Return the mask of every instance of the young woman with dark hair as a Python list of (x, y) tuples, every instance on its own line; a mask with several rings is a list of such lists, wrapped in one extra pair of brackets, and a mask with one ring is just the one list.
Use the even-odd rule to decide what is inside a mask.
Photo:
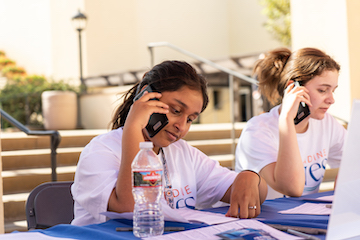
[[(211, 159), (182, 139), (188, 132), (191, 124), (207, 106), (208, 102), (205, 79), (196, 73), (195, 69), (185, 62), (175, 61), (166, 61), (154, 67), (144, 75), (143, 80), (128, 91), (124, 98), (124, 103), (117, 109), (112, 122), (112, 131), (94, 138), (85, 148), (81, 154), (72, 188), (72, 192), (75, 202), (74, 208), (75, 216), (72, 224), (79, 225), (84, 225), (106, 221), (105, 216), (99, 213), (107, 211), (122, 212), (133, 212), (134, 202), (132, 192), (131, 164), (138, 151), (140, 142), (151, 141), (154, 146), (153, 150), (159, 156), (167, 170), (170, 194), (162, 197), (162, 202), (174, 208), (181, 208), (185, 207), (194, 209), (211, 207), (215, 203), (219, 201), (231, 203), (227, 216), (246, 218), (256, 217), (260, 212), (260, 204), (264, 201), (267, 191), (266, 183), (256, 174), (250, 171), (245, 171), (238, 174), (226, 168), (220, 166), (218, 162)], [(168, 122), (158, 133), (151, 137), (146, 129), (150, 116), (155, 113), (166, 114)], [(149, 85), (155, 91), (151, 92), (145, 91), (139, 99), (134, 98)]]

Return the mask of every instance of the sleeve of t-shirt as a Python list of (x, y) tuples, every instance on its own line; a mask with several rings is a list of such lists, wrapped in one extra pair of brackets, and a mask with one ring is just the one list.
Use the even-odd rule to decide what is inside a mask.
[[(119, 140), (113, 138), (116, 136), (111, 137), (108, 136), (104, 137), (98, 137), (90, 142), (81, 153), (75, 177), (75, 181), (73, 191), (74, 200), (96, 219), (100, 222), (106, 221), (106, 217), (99, 213), (107, 211), (108, 203), (110, 195), (115, 186), (117, 180), (120, 164), (121, 148), (118, 146)], [(114, 149), (118, 149), (118, 153), (114, 153)]]
[(341, 157), (342, 159), (344, 145), (347, 133), (347, 130), (332, 117), (330, 117), (330, 123), (331, 139), (331, 145), (329, 151), (329, 155), (327, 163), (331, 168), (338, 168), (340, 165)]
[(269, 164), (277, 161), (278, 149), (278, 139), (269, 128), (265, 126), (263, 127), (256, 124), (249, 124), (242, 132), (238, 143), (236, 148), (235, 159), (235, 171), (239, 172), (243, 170), (250, 170), (258, 172), (264, 167)]
[(188, 149), (193, 157), (194, 170), (196, 174), (197, 198), (196, 206), (201, 208), (208, 207), (221, 200), (230, 186), (231, 186), (237, 175), (237, 173), (228, 169), (228, 168), (220, 166), (219, 162), (215, 160), (211, 159), (205, 154), (199, 150), (189, 145), (188, 144)]

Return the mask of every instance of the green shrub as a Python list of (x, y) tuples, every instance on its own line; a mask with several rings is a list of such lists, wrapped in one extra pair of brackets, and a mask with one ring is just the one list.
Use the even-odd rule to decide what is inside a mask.
[[(18, 77), (13, 79), (9, 79), (7, 83), (0, 93), (0, 104), (1, 108), (24, 125), (42, 126), (42, 118), (41, 95), (43, 91), (50, 90), (73, 91), (77, 93), (79, 92), (77, 88), (68, 84), (63, 81), (57, 82), (49, 82), (43, 76), (33, 75), (32, 76)], [(8, 122), (4, 121), (2, 123), (2, 128), (6, 128), (11, 126)]]
[(13, 79), (21, 76), (25, 76), (26, 72), (24, 69), (15, 65), (8, 65), (10, 66), (5, 66), (2, 70), (3, 75), (7, 77), (9, 79)]
[(5, 57), (2, 57), (0, 54), (0, 70), (1, 70), (5, 67), (10, 65), (14, 65), (16, 64), (15, 61), (12, 60)]
[(263, 14), (267, 16), (267, 20), (264, 25), (265, 27), (273, 36), (276, 39), (289, 48), (291, 45), (291, 21), (290, 4), (290, 0), (260, 0), (260, 4), (264, 6)]

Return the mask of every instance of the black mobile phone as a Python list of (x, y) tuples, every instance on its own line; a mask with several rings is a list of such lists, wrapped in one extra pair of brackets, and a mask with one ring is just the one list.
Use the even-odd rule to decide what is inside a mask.
[[(167, 114), (154, 113), (150, 116), (149, 120), (148, 125), (147, 123), (146, 129), (148, 133), (151, 138), (155, 136), (158, 132), (168, 124), (168, 119), (166, 115)], [(147, 85), (141, 92), (136, 95), (133, 101), (135, 102), (137, 100), (143, 95), (145, 91), (150, 92), (156, 92), (156, 90), (152, 87), (149, 85)], [(150, 100), (159, 100), (155, 98), (153, 99)]]
[[(310, 115), (310, 111), (308, 106), (303, 102), (302, 101), (299, 105), (298, 111), (296, 117), (295, 116), (294, 121), (295, 125), (297, 125), (299, 123), (308, 116)], [(297, 81), (294, 82), (295, 87), (301, 86), (301, 84)]]

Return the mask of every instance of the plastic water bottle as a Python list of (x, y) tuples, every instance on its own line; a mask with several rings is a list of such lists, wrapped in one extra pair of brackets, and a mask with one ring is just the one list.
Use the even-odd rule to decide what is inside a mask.
[(152, 149), (154, 144), (151, 142), (140, 142), (140, 150), (132, 162), (132, 180), (133, 178), (132, 192), (134, 197), (135, 203), (133, 215), (133, 234), (137, 237), (141, 238), (146, 237), (155, 236), (163, 234), (164, 228), (164, 218), (161, 207), (160, 200), (162, 192), (162, 181), (163, 167), (159, 158)]

